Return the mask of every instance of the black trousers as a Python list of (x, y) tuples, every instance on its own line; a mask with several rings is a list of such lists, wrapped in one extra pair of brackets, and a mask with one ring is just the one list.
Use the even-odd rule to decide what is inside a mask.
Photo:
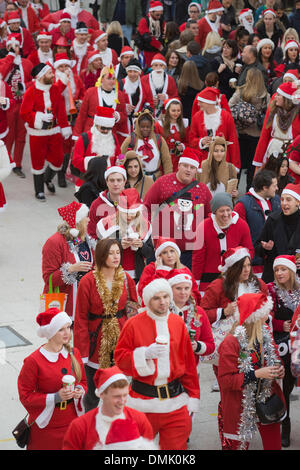
[[(241, 160), (241, 169), (247, 169), (247, 184), (246, 191), (248, 191), (252, 185), (252, 181), (254, 176), (255, 166), (252, 165), (253, 160), (256, 149), (258, 143), (259, 137), (255, 137), (245, 134), (239, 134), (239, 141)], [(241, 173), (240, 171), (239, 176), (240, 178)]]
[(87, 381), (88, 390), (84, 397), (84, 400), (85, 412), (87, 412), (97, 407), (99, 403), (99, 399), (95, 394), (95, 389), (96, 389), (94, 381), (94, 376), (97, 370), (87, 365), (85, 365), (85, 370)]

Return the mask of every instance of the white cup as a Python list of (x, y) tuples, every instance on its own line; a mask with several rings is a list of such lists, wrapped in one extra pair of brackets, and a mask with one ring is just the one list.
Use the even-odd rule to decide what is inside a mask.
[(168, 338), (166, 336), (160, 335), (158, 337), (157, 335), (155, 342), (158, 344), (167, 345), (168, 343)]
[(75, 377), (71, 375), (64, 375), (62, 379), (62, 383), (64, 388), (68, 389), (70, 391), (74, 391), (75, 383)]

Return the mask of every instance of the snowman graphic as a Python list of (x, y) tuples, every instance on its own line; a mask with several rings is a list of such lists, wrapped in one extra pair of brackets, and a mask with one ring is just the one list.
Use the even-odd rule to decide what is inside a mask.
[(175, 225), (177, 230), (182, 230), (187, 231), (192, 230), (192, 226), (194, 218), (193, 207), (193, 201), (191, 197), (191, 193), (187, 192), (181, 196), (177, 199), (177, 203), (173, 205), (173, 214)]

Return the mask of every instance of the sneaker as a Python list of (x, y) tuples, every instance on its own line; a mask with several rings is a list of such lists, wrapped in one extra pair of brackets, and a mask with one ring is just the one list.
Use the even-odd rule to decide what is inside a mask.
[(55, 194), (55, 187), (53, 183), (51, 182), (49, 182), (45, 181), (45, 183), (49, 192), (53, 194), (54, 192)]
[(36, 199), (37, 199), (41, 202), (46, 202), (46, 198), (44, 193), (40, 192), (42, 193), (39, 193), (35, 195)]
[(217, 381), (215, 381), (215, 382), (211, 387), (211, 391), (214, 392), (218, 392), (219, 390), (219, 386)]
[(18, 177), (22, 178), (26, 178), (25, 174), (24, 173), (20, 167), (15, 167), (14, 169), (13, 167), (13, 171)]

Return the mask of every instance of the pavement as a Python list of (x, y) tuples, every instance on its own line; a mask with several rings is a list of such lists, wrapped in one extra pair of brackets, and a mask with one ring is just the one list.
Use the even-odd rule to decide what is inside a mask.
[[(17, 380), (24, 358), (44, 343), (36, 334), (37, 326), (34, 320), (39, 311), (39, 298), (43, 288), (41, 265), (41, 254), (43, 243), (55, 232), (60, 220), (56, 209), (73, 201), (73, 186), (70, 182), (67, 188), (57, 188), (55, 196), (46, 192), (47, 202), (43, 204), (34, 198), (33, 179), (30, 170), (28, 144), (26, 144), (23, 166), (26, 175), (26, 179), (20, 179), (12, 173), (3, 183), (7, 201), (6, 211), (0, 212), (0, 336), (4, 326), (10, 327), (30, 344), (13, 347), (5, 340), (6, 345), (0, 342), (0, 417), (0, 450), (19, 450), (12, 435), (12, 430), (27, 413), (18, 399)], [(201, 411), (195, 415), (189, 445), (189, 450), (207, 450), (212, 451), (221, 450), (217, 424), (217, 409), (220, 396), (218, 392), (212, 392), (211, 388), (215, 381), (212, 366), (202, 364), (200, 369)], [(290, 451), (300, 449), (300, 404), (298, 391), (294, 390), (291, 403), (292, 430)], [(259, 433), (251, 441), (250, 450), (258, 450), (262, 449)]]

